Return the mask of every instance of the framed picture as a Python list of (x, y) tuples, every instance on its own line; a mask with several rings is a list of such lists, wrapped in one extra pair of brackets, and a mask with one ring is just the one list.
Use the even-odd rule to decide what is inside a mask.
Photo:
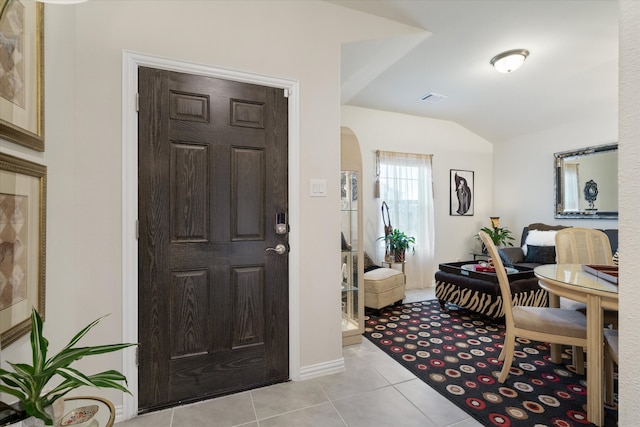
[(474, 216), (474, 171), (450, 169), (450, 216)]
[(0, 153), (0, 344), (3, 348), (31, 330), (30, 319), (32, 307), (36, 308), (44, 320), (45, 296), (46, 188), (46, 167), (41, 165), (5, 154)]
[(4, 52), (0, 56), (0, 137), (39, 151), (44, 151), (44, 42), (43, 3), (34, 1), (0, 0), (0, 52)]

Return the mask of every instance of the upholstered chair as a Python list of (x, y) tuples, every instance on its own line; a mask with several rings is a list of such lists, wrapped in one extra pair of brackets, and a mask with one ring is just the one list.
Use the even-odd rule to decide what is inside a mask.
[(614, 406), (614, 364), (618, 364), (618, 329), (604, 329), (605, 347), (605, 403), (610, 406)]
[[(609, 239), (605, 233), (599, 230), (588, 228), (571, 227), (560, 230), (556, 233), (555, 237), (557, 260), (557, 264), (581, 264), (614, 265), (613, 256)], [(578, 348), (573, 348), (573, 363), (578, 373), (584, 374), (584, 351)], [(614, 310), (604, 310), (604, 324), (616, 327), (618, 322), (618, 312)], [(572, 301), (561, 305), (581, 312), (586, 314), (586, 305), (583, 303)]]
[(504, 307), (506, 329), (503, 347), (498, 359), (504, 361), (502, 369), (498, 379), (503, 384), (507, 377), (514, 358), (516, 338), (519, 337), (544, 342), (582, 347), (586, 347), (586, 316), (581, 312), (569, 309), (542, 307), (513, 306), (510, 287), (506, 271), (497, 250), (490, 237), (484, 232), (480, 230), (479, 234), (487, 249), (495, 267)]
[(599, 230), (587, 228), (572, 227), (563, 229), (558, 231), (555, 236), (557, 263), (562, 264), (588, 264), (613, 265), (613, 257), (610, 242), (608, 236), (603, 232)]

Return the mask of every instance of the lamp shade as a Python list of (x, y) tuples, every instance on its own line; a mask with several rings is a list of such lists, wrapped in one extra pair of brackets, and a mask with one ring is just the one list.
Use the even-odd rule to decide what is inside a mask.
[(509, 73), (518, 69), (522, 65), (529, 54), (529, 51), (524, 49), (515, 49), (517, 50), (512, 50), (501, 53), (492, 58), (490, 62), (498, 72), (505, 73)]

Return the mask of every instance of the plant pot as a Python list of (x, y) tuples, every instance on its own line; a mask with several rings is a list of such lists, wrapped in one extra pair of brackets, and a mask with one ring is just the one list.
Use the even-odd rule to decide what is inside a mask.
[[(63, 415), (64, 409), (64, 398), (59, 398), (50, 406), (44, 409), (54, 421), (53, 425), (59, 425), (59, 422)], [(0, 426), (5, 427), (45, 427), (45, 422), (38, 418), (31, 416), (9, 424), (0, 423)]]
[(395, 262), (400, 263), (404, 262), (405, 260), (405, 250), (400, 250), (402, 251), (395, 251)]
[(31, 417), (24, 419), (11, 424), (7, 424), (6, 426), (9, 427), (44, 427), (45, 425), (44, 421), (35, 417)]

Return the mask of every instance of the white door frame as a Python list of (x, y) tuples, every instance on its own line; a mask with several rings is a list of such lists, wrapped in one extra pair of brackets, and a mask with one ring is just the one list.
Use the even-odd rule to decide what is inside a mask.
[[(292, 226), (289, 236), (290, 251), (289, 256), (289, 375), (292, 380), (300, 380), (300, 279), (300, 261), (299, 254), (300, 222), (299, 121), (299, 83), (296, 81), (213, 67), (208, 65), (176, 60), (128, 51), (123, 51), (123, 63), (122, 106), (123, 115), (122, 142), (122, 308), (123, 342), (138, 342), (138, 244), (137, 235), (138, 205), (138, 121), (137, 104), (138, 82), (138, 68), (142, 66), (172, 71), (213, 77), (285, 89), (288, 93), (288, 174), (289, 222)], [(129, 419), (137, 415), (138, 409), (138, 373), (135, 347), (123, 350), (123, 373), (128, 379), (128, 387), (132, 394), (123, 394), (123, 402), (122, 411), (117, 411), (117, 421)]]

